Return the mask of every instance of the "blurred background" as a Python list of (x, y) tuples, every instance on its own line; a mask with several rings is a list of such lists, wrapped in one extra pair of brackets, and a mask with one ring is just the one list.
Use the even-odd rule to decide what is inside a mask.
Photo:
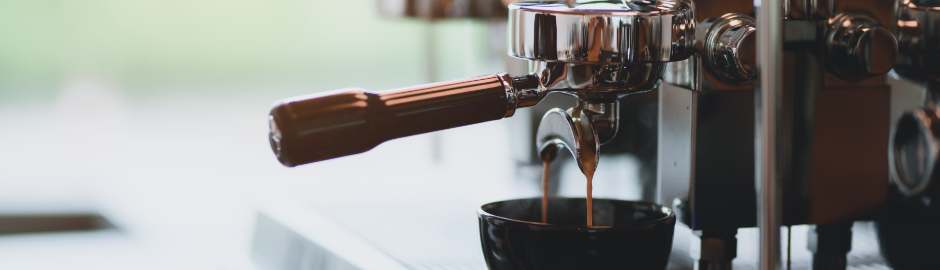
[[(0, 0), (0, 269), (154, 269), (251, 269), (249, 249), (256, 212), (274, 198), (294, 196), (355, 200), (351, 189), (377, 180), (375, 176), (348, 177), (350, 168), (375, 166), (379, 163), (429, 163), (443, 142), (427, 135), (382, 145), (373, 153), (293, 170), (282, 168), (271, 154), (266, 139), (266, 113), (275, 100), (322, 90), (351, 87), (379, 90), (443, 79), (452, 79), (502, 70), (502, 59), (492, 57), (493, 44), (485, 44), (492, 28), (481, 22), (453, 21), (433, 24), (378, 16), (375, 1), (263, 0)], [(506, 133), (490, 132), (504, 124), (494, 123), (468, 129), (462, 136), (504, 142)], [(384, 175), (403, 175), (425, 167), (385, 165)], [(464, 151), (490, 151), (481, 155), (508, 156), (503, 147), (480, 149), (465, 147)], [(390, 194), (408, 186), (389, 180), (378, 187)], [(491, 167), (508, 177), (511, 166), (494, 160)]]

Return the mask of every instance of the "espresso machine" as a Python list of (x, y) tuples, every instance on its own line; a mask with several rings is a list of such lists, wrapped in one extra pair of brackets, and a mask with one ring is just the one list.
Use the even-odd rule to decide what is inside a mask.
[[(852, 267), (853, 222), (876, 222), (882, 254), (895, 269), (933, 269), (931, 241), (940, 219), (934, 201), (938, 195), (934, 165), (940, 155), (936, 124), (940, 117), (935, 104), (937, 28), (934, 24), (940, 3), (927, 0), (768, 0), (633, 0), (629, 1), (516, 1), (508, 6), (508, 55), (528, 62), (529, 72), (512, 72), (383, 92), (345, 91), (285, 100), (273, 108), (269, 120), (271, 146), (281, 163), (291, 167), (363, 152), (391, 139), (511, 117), (519, 110), (540, 105), (538, 125), (513, 125), (529, 136), (517, 136), (532, 162), (545, 149), (564, 149), (581, 170), (620, 165), (604, 162), (606, 156), (632, 152), (649, 171), (650, 200), (673, 207), (682, 223), (696, 234), (692, 269), (732, 269), (739, 249), (739, 229), (761, 227), (759, 269), (780, 269), (793, 258), (781, 256), (780, 226), (811, 225), (806, 247), (785, 247), (810, 249), (812, 269), (844, 269)], [(432, 4), (442, 1), (405, 1), (413, 4), (392, 13), (435, 19), (454, 12)], [(456, 6), (474, 7), (477, 1), (444, 1)], [(558, 104), (545, 100), (553, 96), (563, 97)]]
[[(938, 267), (925, 254), (925, 240), (934, 234), (927, 227), (936, 225), (936, 218), (922, 205), (913, 207), (908, 196), (926, 198), (930, 159), (926, 145), (914, 146), (912, 137), (935, 138), (927, 133), (923, 109), (902, 116), (893, 130), (894, 114), (921, 103), (932, 107), (929, 96), (930, 43), (936, 32), (931, 20), (936, 4), (928, 1), (784, 1), (782, 31), (781, 87), (776, 105), (776, 169), (779, 225), (813, 224), (808, 240), (814, 269), (845, 269), (850, 263), (846, 256), (852, 248), (852, 222), (862, 220), (877, 220), (882, 252), (895, 268), (904, 269), (932, 269)], [(755, 51), (755, 34), (758, 30), (750, 1), (721, 1), (720, 8), (717, 1), (697, 1), (696, 56), (671, 66), (660, 89), (659, 202), (672, 204), (684, 222), (701, 237), (700, 269), (730, 269), (736, 248), (735, 232), (740, 228), (755, 227), (761, 218), (758, 200), (760, 191), (755, 180), (759, 144), (752, 143), (760, 130), (756, 100), (760, 100)], [(907, 227), (908, 238), (901, 240), (897, 227)], [(901, 241), (907, 244), (884, 245)]]

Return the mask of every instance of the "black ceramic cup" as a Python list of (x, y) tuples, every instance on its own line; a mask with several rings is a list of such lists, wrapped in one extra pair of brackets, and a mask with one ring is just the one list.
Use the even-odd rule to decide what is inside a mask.
[(600, 199), (594, 199), (594, 227), (586, 228), (585, 198), (557, 198), (549, 200), (548, 223), (541, 223), (541, 198), (501, 201), (483, 205), (478, 213), (481, 240), (486, 264), (490, 270), (583, 270), (621, 269), (656, 270), (665, 269), (671, 250), (676, 217), (670, 209), (650, 203)]

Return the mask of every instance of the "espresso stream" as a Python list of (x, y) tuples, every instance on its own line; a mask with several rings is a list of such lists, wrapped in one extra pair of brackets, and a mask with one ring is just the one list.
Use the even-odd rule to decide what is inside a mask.
[[(543, 162), (542, 189), (541, 210), (541, 222), (547, 224), (548, 222), (548, 202), (549, 190), (550, 168), (551, 160), (545, 159)], [(594, 227), (593, 210), (593, 182), (594, 170), (592, 169), (582, 171), (586, 178), (586, 226), (589, 228)]]
[(586, 179), (586, 223), (588, 228), (594, 227), (593, 210), (593, 181), (594, 171), (593, 170), (589, 171), (584, 172)]
[(541, 202), (541, 219), (542, 223), (548, 223), (548, 198), (549, 192), (550, 166), (551, 160), (545, 159), (547, 160), (543, 160), (542, 190), (543, 192)]

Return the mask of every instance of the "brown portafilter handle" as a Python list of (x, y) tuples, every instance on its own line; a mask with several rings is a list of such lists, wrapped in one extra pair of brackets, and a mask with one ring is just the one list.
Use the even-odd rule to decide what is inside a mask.
[(285, 166), (292, 167), (368, 151), (384, 141), (424, 133), (505, 118), (513, 115), (519, 103), (512, 85), (512, 78), (504, 74), (450, 82), (432, 84), (383, 92), (369, 92), (358, 90), (350, 90), (290, 99), (281, 102), (272, 109), (269, 120), (270, 131), (269, 138), (271, 146), (279, 161)]

